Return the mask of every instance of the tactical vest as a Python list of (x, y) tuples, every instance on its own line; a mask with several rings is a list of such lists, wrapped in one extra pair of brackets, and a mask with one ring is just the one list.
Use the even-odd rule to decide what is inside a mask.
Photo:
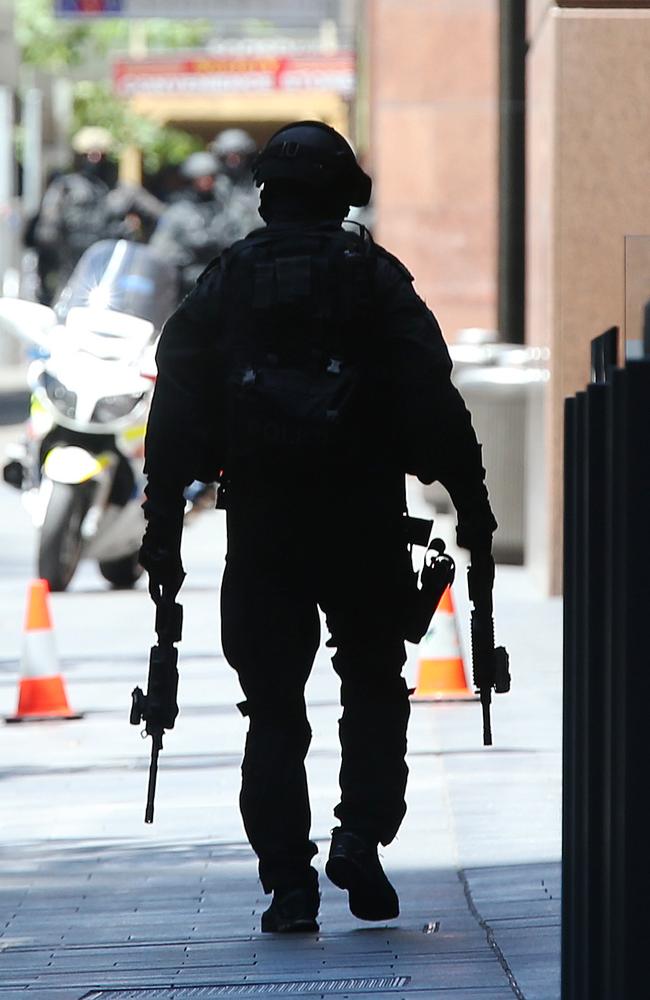
[(80, 174), (71, 174), (63, 177), (60, 182), (63, 190), (60, 213), (61, 239), (71, 249), (80, 254), (92, 244), (106, 235), (108, 217), (106, 199), (109, 190), (106, 184), (98, 178), (90, 178)]
[(227, 462), (231, 466), (240, 463), (298, 467), (301, 463), (351, 455), (362, 444), (369, 412), (364, 402), (364, 376), (373, 325), (372, 296), (376, 256), (370, 236), (324, 226), (263, 230), (244, 239), (223, 254), (219, 311), (219, 364), (226, 377)]

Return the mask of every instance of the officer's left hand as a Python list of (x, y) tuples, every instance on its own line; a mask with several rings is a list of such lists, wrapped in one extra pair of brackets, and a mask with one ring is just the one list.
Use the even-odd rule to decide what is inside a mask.
[(180, 551), (180, 536), (174, 526), (163, 519), (151, 517), (148, 521), (139, 554), (139, 562), (147, 572), (153, 585), (175, 594), (180, 588), (185, 577)]
[(458, 547), (474, 551), (491, 551), (493, 534), (497, 527), (497, 523), (488, 504), (472, 509), (467, 509), (458, 512), (458, 521), (456, 535)]

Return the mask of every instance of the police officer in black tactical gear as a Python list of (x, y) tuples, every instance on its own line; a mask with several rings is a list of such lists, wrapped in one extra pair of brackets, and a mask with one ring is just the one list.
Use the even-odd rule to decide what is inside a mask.
[(236, 238), (227, 223), (226, 204), (216, 185), (218, 166), (216, 159), (210, 152), (200, 151), (191, 154), (182, 164), (180, 174), (189, 185), (163, 213), (154, 230), (150, 243), (160, 255), (178, 268), (182, 295), (188, 292), (208, 263)]
[(217, 160), (219, 164), (221, 174), (234, 184), (248, 184), (252, 182), (251, 171), (254, 158), (257, 152), (257, 145), (251, 135), (242, 128), (227, 128), (217, 134), (210, 145), (210, 150)]
[(404, 620), (414, 584), (405, 530), (405, 474), (413, 474), (426, 484), (438, 479), (448, 489), (458, 513), (457, 539), (461, 546), (489, 552), (496, 523), (489, 506), (479, 448), (467, 409), (450, 380), (451, 361), (437, 321), (413, 288), (411, 275), (400, 262), (366, 235), (341, 228), (349, 207), (367, 204), (372, 186), (343, 137), (321, 122), (296, 122), (277, 131), (253, 166), (266, 226), (238, 242), (211, 264), (165, 327), (158, 350), (158, 377), (146, 439), (147, 519), (141, 561), (158, 582), (177, 588), (183, 574), (179, 551), (185, 486), (194, 479), (219, 479), (227, 513), (228, 551), (221, 594), (223, 650), (244, 688), (249, 727), (242, 770), (241, 809), (247, 835), (259, 859), (260, 879), (273, 900), (261, 919), (263, 932), (316, 931), (319, 899), (304, 761), (311, 741), (303, 691), (319, 644), (319, 607), (325, 613), (334, 668), (341, 681), (341, 791), (325, 873), (335, 885), (347, 891), (351, 913), (364, 920), (389, 920), (399, 915), (398, 897), (380, 865), (377, 850), (394, 839), (405, 813), (408, 692), (401, 672), (405, 661)]
[(75, 167), (71, 172), (57, 174), (50, 183), (43, 197), (38, 216), (33, 222), (30, 243), (40, 255), (39, 269), (42, 285), (41, 298), (48, 303), (69, 277), (83, 252), (98, 240), (106, 237), (107, 215), (107, 200), (111, 170), (108, 159), (114, 144), (111, 134), (104, 128), (86, 125), (72, 137), (72, 148), (75, 155)]
[(259, 193), (253, 182), (252, 166), (257, 150), (256, 142), (248, 132), (240, 128), (227, 128), (217, 134), (210, 146), (210, 151), (215, 157), (219, 166), (218, 189), (226, 204), (226, 211), (233, 235), (233, 240), (241, 238), (263, 223), (259, 213)]

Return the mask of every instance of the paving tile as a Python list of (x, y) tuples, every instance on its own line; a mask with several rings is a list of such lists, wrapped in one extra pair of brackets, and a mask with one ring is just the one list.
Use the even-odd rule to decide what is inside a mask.
[[(80, 722), (18, 730), (0, 726), (0, 754), (4, 809), (0, 857), (0, 999), (77, 1000), (94, 986), (284, 981), (386, 974), (410, 975), (408, 988), (373, 994), (374, 1000), (415, 997), (439, 1000), (506, 1000), (514, 995), (486, 932), (488, 927), (526, 1000), (559, 1000), (560, 619), (558, 603), (529, 598), (517, 571), (498, 573), (498, 633), (511, 651), (513, 695), (494, 702), (495, 748), (481, 748), (477, 705), (414, 705), (409, 738), (409, 811), (397, 840), (382, 852), (384, 863), (399, 892), (403, 909), (398, 922), (371, 928), (349, 915), (345, 894), (334, 889), (322, 875), (337, 794), (338, 757), (336, 723), (340, 712), (337, 685), (325, 650), (321, 650), (307, 690), (314, 737), (308, 765), (312, 794), (313, 828), (320, 850), (315, 862), (322, 876), (321, 933), (290, 939), (259, 934), (260, 915), (267, 905), (237, 809), (240, 758), (246, 726), (233, 705), (242, 697), (218, 650), (217, 594), (205, 559), (223, 559), (222, 522), (206, 518), (188, 538), (188, 557), (204, 565), (202, 584), (185, 596), (187, 640), (181, 650), (181, 716), (161, 755), (155, 825), (146, 828), (142, 821), (149, 750), (126, 721), (130, 688), (144, 680), (152, 620), (146, 594), (98, 594), (98, 584), (82, 573), (80, 590), (55, 596), (55, 616), (71, 698), (88, 712)], [(12, 711), (17, 673), (0, 666), (0, 710)], [(12, 590), (0, 579), (7, 614), (23, 615)], [(460, 590), (458, 616), (466, 629), (467, 606)], [(408, 669), (414, 671), (416, 650), (410, 648)], [(122, 631), (106, 627), (111, 620), (125, 623)]]

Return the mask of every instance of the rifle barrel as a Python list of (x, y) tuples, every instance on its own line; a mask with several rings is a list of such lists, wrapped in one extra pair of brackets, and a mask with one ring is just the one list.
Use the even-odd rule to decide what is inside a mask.
[(152, 749), (150, 765), (146, 807), (144, 821), (147, 825), (153, 823), (154, 815), (154, 804), (158, 765), (158, 759), (159, 751), (162, 745), (162, 739), (153, 734), (152, 743)]
[(482, 688), (480, 691), (480, 696), (482, 708), (483, 720), (483, 746), (492, 746), (492, 737), (490, 713), (491, 695), (490, 688)]

